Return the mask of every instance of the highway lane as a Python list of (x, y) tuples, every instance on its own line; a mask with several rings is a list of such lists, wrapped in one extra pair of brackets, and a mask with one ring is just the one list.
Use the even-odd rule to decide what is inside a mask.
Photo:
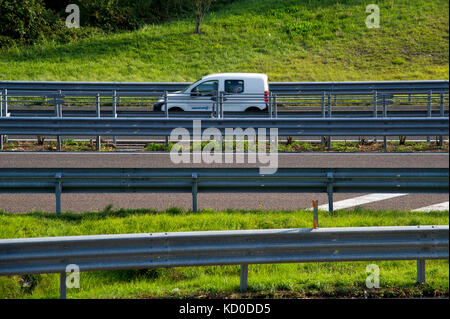
[[(11, 167), (128, 167), (212, 167), (205, 164), (173, 164), (168, 153), (105, 153), (85, 152), (79, 153), (57, 152), (38, 153), (26, 152), (0, 152), (0, 167), (6, 168)], [(449, 167), (449, 153), (418, 153), (410, 154), (406, 153), (396, 154), (374, 153), (279, 153), (279, 167), (416, 167)], [(115, 208), (138, 208), (165, 209), (169, 207), (191, 208), (192, 204), (191, 194), (62, 194), (62, 211), (100, 211), (110, 204)], [(198, 209), (209, 208), (220, 210), (236, 208), (247, 209), (285, 210), (307, 208), (311, 207), (311, 200), (315, 199), (319, 200), (319, 204), (327, 204), (327, 198), (325, 194), (263, 194), (245, 193), (243, 194), (199, 194), (198, 201)], [(363, 205), (365, 207), (379, 209), (395, 209), (410, 210), (450, 201), (448, 194), (408, 194), (392, 198), (376, 200)], [(0, 194), (0, 208), (12, 212), (21, 212), (33, 210), (55, 211), (55, 199), (53, 194)], [(368, 194), (335, 194), (334, 199), (336, 203), (342, 200), (350, 199)], [(216, 167), (259, 167), (258, 163), (252, 164), (212, 164)]]

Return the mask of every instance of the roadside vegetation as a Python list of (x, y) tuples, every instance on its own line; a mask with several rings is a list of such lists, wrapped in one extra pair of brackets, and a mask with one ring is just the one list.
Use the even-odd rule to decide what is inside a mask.
[[(239, 293), (239, 266), (214, 266), (165, 268), (113, 271), (97, 271), (80, 273), (80, 289), (68, 289), (66, 297), (71, 299), (168, 298), (197, 298), (201, 299), (210, 298), (408, 298), (434, 297), (449, 298), (448, 277), (448, 261), (427, 260), (427, 283), (423, 285), (416, 285), (416, 262), (412, 261), (319, 263), (259, 265), (249, 265), (248, 293)], [(59, 274), (41, 274), (30, 276), (9, 276), (0, 278), (0, 297), (18, 299), (59, 298)], [(375, 262), (381, 269), (380, 289), (366, 289), (365, 282), (367, 277), (366, 266)]]
[[(385, 0), (377, 2), (380, 9), (380, 28), (367, 29), (365, 22), (368, 15), (365, 11), (367, 3), (357, 0), (338, 2), (331, 0), (318, 1), (304, 0), (238, 0), (228, 4), (222, 3), (212, 8), (203, 20), (200, 34), (194, 33), (196, 16), (188, 12), (165, 19), (159, 19), (136, 25), (134, 30), (103, 30), (85, 26), (74, 32), (90, 34), (77, 36), (65, 41), (43, 37), (34, 45), (11, 43), (0, 49), (0, 80), (114, 81), (183, 82), (193, 81), (206, 74), (218, 72), (260, 72), (268, 74), (270, 81), (284, 81), (417, 80), (448, 79), (449, 67), (449, 2), (444, 0), (429, 1), (425, 0)], [(99, 17), (123, 18), (124, 16), (99, 10)], [(81, 6), (81, 21), (96, 17), (83, 11)], [(114, 22), (103, 23), (99, 21), (98, 25), (113, 26)], [(58, 21), (63, 21), (67, 15), (63, 12)]]
[[(378, 140), (376, 143), (372, 140), (362, 139), (359, 141), (345, 141), (331, 142), (331, 149), (325, 144), (318, 142), (305, 142), (294, 140), (287, 142), (279, 142), (278, 147), (278, 152), (295, 152), (299, 153), (304, 152), (449, 152), (449, 141), (444, 141), (442, 147), (438, 143), (437, 139), (430, 142), (412, 142), (406, 141), (401, 143), (396, 141), (387, 141), (387, 149), (384, 149), (382, 141)], [(52, 140), (39, 142), (33, 141), (13, 141), (4, 144), (3, 151), (57, 151), (57, 142)], [(77, 152), (90, 151), (97, 151), (96, 145), (94, 140), (86, 141), (79, 141), (71, 139), (63, 139), (61, 151)], [(170, 152), (175, 143), (169, 141), (169, 144), (152, 142), (142, 145), (142, 152)], [(120, 151), (119, 147), (111, 142), (102, 139), (101, 150), (109, 152)], [(216, 142), (201, 142), (201, 149), (204, 150), (208, 145), (208, 150), (214, 145), (219, 148), (221, 146)], [(243, 148), (244, 152), (248, 152), (249, 147), (248, 142), (244, 142)], [(222, 151), (226, 151), (224, 142), (222, 145)], [(193, 147), (191, 144), (187, 149), (192, 151)], [(270, 146), (268, 143), (266, 150), (270, 152)], [(236, 151), (236, 142), (233, 146), (233, 151)], [(258, 148), (256, 145), (256, 152)]]
[[(402, 297), (449, 297), (449, 261), (426, 261), (426, 285), (416, 285), (416, 261), (397, 261), (371, 262), (359, 262), (249, 265), (248, 293), (239, 293), (239, 266), (184, 267), (113, 271), (81, 272), (79, 289), (68, 289), (68, 298), (242, 298), (352, 297), (363, 298)], [(294, 211), (244, 211), (238, 210), (214, 211), (207, 209), (195, 213), (176, 208), (160, 211), (149, 209), (130, 210), (116, 209), (108, 206), (101, 212), (72, 213), (66, 212), (58, 215), (38, 211), (18, 214), (0, 212), (0, 238), (13, 238), (130, 233), (252, 229), (311, 228), (313, 223), (313, 212), (304, 210)], [(397, 211), (373, 211), (357, 207), (352, 210), (341, 210), (330, 214), (324, 210), (319, 213), (320, 227), (390, 226), (400, 225), (449, 225), (449, 212), (432, 212), (428, 213)], [(29, 276), (0, 276), (0, 298), (59, 298), (59, 274), (41, 274)], [(380, 289), (367, 289), (365, 285), (367, 264), (376, 263), (380, 268)]]
[[(337, 152), (426, 152), (430, 151), (437, 152), (449, 152), (449, 145), (448, 141), (444, 141), (442, 147), (440, 147), (438, 141), (424, 142), (392, 141), (388, 141), (386, 149), (383, 148), (383, 143), (378, 140), (377, 142), (362, 138), (359, 142), (353, 141), (345, 141), (331, 142), (331, 147), (329, 150), (327, 145), (322, 143), (297, 141), (289, 138), (287, 142), (278, 142), (278, 152), (324, 152), (328, 151)], [(145, 146), (144, 151), (153, 152), (151, 151), (162, 152), (170, 152), (174, 144), (173, 142), (169, 142), (168, 146), (162, 143), (150, 143)], [(210, 149), (215, 145), (215, 147), (220, 147), (219, 143), (215, 141), (209, 142), (201, 142), (201, 150)], [(249, 150), (249, 143), (245, 141), (239, 149), (248, 152)], [(266, 146), (266, 152), (270, 151), (270, 146), (268, 142)], [(237, 150), (236, 142), (233, 143), (233, 151)], [(223, 141), (221, 149), (225, 151), (226, 147)], [(192, 142), (188, 149), (192, 151), (193, 147)], [(255, 151), (258, 151), (258, 145), (255, 145)]]

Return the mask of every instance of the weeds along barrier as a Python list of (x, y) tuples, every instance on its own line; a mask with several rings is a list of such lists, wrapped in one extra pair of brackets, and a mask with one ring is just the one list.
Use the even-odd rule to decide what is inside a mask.
[(449, 225), (437, 226), (358, 227), (357, 227), (327, 228), (209, 231), (107, 235), (39, 238), (0, 239), (0, 275), (13, 275), (43, 273), (60, 273), (60, 298), (66, 298), (67, 287), (66, 283), (68, 268), (78, 271), (137, 269), (171, 267), (184, 267), (214, 265), (241, 265), (240, 289), (242, 293), (247, 290), (248, 273), (248, 264), (362, 261), (391, 260), (417, 260), (417, 283), (425, 283), (425, 259), (449, 259)]

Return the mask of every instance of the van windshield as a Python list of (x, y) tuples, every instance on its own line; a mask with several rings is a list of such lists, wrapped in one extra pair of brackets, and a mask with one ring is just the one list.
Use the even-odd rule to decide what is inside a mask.
[(185, 88), (182, 90), (181, 91), (182, 93), (186, 93), (188, 90), (189, 89), (196, 86), (201, 80), (202, 82), (202, 79), (200, 79), (198, 80), (190, 85), (189, 85)]

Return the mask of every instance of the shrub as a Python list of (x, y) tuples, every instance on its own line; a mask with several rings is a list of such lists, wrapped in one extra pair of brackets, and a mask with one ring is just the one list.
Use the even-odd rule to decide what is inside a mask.
[[(14, 46), (17, 42), (31, 44), (44, 40), (61, 43), (97, 35), (106, 32), (113, 32), (121, 30), (131, 30), (139, 28), (147, 24), (154, 24), (173, 19), (189, 17), (193, 17), (193, 9), (191, 1), (175, 0), (0, 0), (0, 47)], [(80, 22), (81, 28), (67, 28), (64, 21), (68, 15), (65, 11), (66, 6), (73, 3), (80, 7)], [(233, 1), (216, 0), (216, 6), (219, 7)]]
[(52, 13), (44, 7), (42, 0), (0, 0), (0, 43), (8, 45), (11, 44), (11, 39), (18, 40), (25, 43), (32, 43), (50, 33), (51, 29), (50, 22)]

